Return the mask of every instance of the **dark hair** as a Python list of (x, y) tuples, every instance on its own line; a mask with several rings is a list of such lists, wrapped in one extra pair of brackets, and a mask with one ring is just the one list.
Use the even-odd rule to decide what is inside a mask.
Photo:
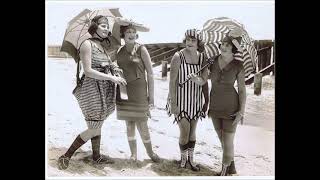
[[(236, 46), (232, 43), (229, 42), (227, 43), (232, 45), (232, 53), (234, 54), (238, 51)], [(219, 44), (219, 50), (221, 48), (221, 44)]]
[[(227, 42), (227, 43), (232, 45), (232, 53), (235, 54), (238, 50), (238, 48), (233, 44), (232, 39), (228, 36), (227, 36), (221, 41), (223, 42)], [(238, 41), (239, 45), (241, 43), (241, 39), (243, 38), (240, 37), (236, 37), (238, 38), (234, 38)], [(219, 44), (219, 50), (221, 48), (221, 44)]]
[[(200, 52), (203, 52), (204, 50), (204, 45), (203, 41), (202, 41), (198, 39), (197, 40), (197, 44), (198, 48), (196, 49)], [(186, 44), (186, 38), (187, 38), (186, 36), (183, 40), (183, 44)], [(187, 36), (190, 37), (192, 36)]]
[(90, 34), (92, 37), (95, 32), (96, 34), (96, 31), (98, 28), (99, 23), (98, 22), (100, 18), (105, 17), (101, 15), (97, 15), (99, 16), (95, 16), (91, 21), (90, 25), (88, 29), (89, 34)]
[[(120, 38), (124, 38), (125, 36), (125, 32), (127, 29), (131, 29), (130, 28), (135, 30), (136, 32), (136, 29), (131, 25), (127, 25), (129, 26), (120, 26)], [(139, 37), (138, 34), (137, 35), (136, 39)]]

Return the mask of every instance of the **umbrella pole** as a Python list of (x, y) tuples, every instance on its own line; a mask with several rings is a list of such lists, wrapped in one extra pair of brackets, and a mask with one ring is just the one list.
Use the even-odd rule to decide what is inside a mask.
[[(210, 65), (214, 62), (213, 59), (215, 58), (212, 57), (208, 59), (207, 62), (209, 62), (198, 71), (194, 74), (196, 74), (200, 73), (203, 69)], [(192, 78), (190, 78), (188, 77), (184, 82), (180, 83), (179, 84), (180, 87), (184, 87), (182, 86)]]

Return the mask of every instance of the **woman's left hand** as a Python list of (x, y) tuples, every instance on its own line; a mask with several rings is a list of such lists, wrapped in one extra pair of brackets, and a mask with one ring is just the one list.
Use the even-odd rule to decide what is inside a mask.
[(148, 98), (149, 104), (149, 109), (153, 109), (154, 107), (154, 100), (152, 98)]
[(240, 112), (235, 113), (234, 115), (230, 115), (234, 117), (235, 115), (235, 118), (232, 124), (232, 125), (236, 125), (237, 124), (241, 121), (241, 124), (243, 124), (243, 114)]
[(192, 73), (188, 75), (188, 78), (190, 78), (190, 80), (195, 82), (196, 83), (200, 82), (199, 81), (199, 76), (194, 73)]

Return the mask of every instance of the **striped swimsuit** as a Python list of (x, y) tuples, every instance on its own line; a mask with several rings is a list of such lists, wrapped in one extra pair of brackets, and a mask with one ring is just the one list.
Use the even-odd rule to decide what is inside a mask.
[[(78, 101), (80, 107), (87, 123), (88, 127), (93, 128), (101, 128), (103, 122), (115, 109), (115, 85), (112, 81), (108, 80), (100, 80), (84, 76), (83, 74), (81, 88), (74, 93)], [(110, 73), (114, 73), (118, 70), (116, 66), (113, 65), (111, 60), (109, 56), (105, 52), (100, 50), (94, 42), (90, 41), (91, 43), (92, 54), (91, 55), (92, 58), (91, 63), (91, 68), (98, 71), (106, 74)]]
[[(189, 122), (192, 120), (197, 120), (202, 117), (204, 117), (204, 112), (203, 114), (202, 108), (204, 104), (204, 99), (202, 91), (202, 86), (197, 84), (190, 80), (188, 82), (183, 85), (185, 86), (179, 87), (181, 86), (177, 86), (176, 96), (177, 104), (179, 110), (179, 114), (175, 117), (175, 121), (179, 122), (182, 118), (186, 118)], [(191, 64), (187, 63), (184, 55), (182, 51), (179, 51), (179, 55), (181, 62), (181, 63), (178, 74), (178, 83), (181, 83), (185, 81), (190, 73), (194, 73), (200, 70), (203, 59), (203, 54), (199, 54), (199, 60), (198, 64)]]

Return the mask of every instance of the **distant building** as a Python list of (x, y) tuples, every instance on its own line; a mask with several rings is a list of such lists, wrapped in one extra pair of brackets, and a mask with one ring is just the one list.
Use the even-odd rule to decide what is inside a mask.
[(71, 56), (64, 52), (61, 52), (60, 50), (61, 46), (57, 45), (50, 45), (49, 44), (47, 53), (48, 57), (63, 58), (70, 58)]
[[(153, 66), (156, 66), (161, 64), (161, 61), (168, 61), (170, 64), (173, 54), (178, 51), (184, 47), (184, 44), (180, 43), (157, 43), (155, 44), (145, 44), (146, 47), (150, 55), (151, 59), (152, 63), (153, 61)], [(48, 48), (48, 57), (63, 58), (72, 58), (71, 56), (64, 52), (61, 52), (60, 50), (61, 46), (55, 45), (49, 45)]]

